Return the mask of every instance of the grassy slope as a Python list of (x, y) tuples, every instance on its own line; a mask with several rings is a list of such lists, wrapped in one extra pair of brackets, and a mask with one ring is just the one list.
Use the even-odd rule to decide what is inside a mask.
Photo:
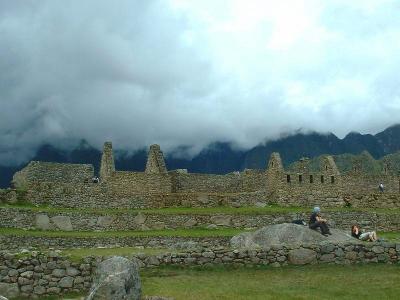
[(358, 265), (352, 266), (318, 265), (299, 267), (286, 267), (277, 269), (267, 268), (262, 269), (246, 268), (235, 269), (225, 268), (214, 268), (210, 270), (167, 269), (149, 270), (142, 270), (143, 295), (160, 295), (173, 297), (177, 300), (182, 299), (202, 300), (213, 299), (338, 299), (396, 299), (400, 293), (400, 265), (378, 265)]

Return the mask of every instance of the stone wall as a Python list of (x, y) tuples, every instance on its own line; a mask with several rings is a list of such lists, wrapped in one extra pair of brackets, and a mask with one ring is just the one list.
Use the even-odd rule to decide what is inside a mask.
[(94, 175), (94, 169), (92, 165), (86, 164), (71, 164), (55, 163), (32, 161), (23, 169), (15, 174), (13, 178), (13, 185), (17, 188), (25, 189), (27, 185), (31, 185), (37, 182), (49, 182), (68, 183), (72, 184), (81, 183), (91, 179)]
[(115, 171), (111, 143), (105, 143), (102, 159), (101, 176), (101, 183), (94, 185), (87, 181), (93, 176), (93, 165), (81, 165), (32, 162), (14, 176), (14, 185), (20, 190), (28, 191), (25, 200), (37, 204), (47, 204), (66, 207), (89, 207), (152, 208), (178, 206), (210, 206), (227, 205), (238, 206), (251, 205), (257, 202), (274, 203), (284, 206), (310, 206), (319, 205), (327, 207), (339, 207), (351, 202), (355, 205), (367, 207), (374, 202), (368, 195), (377, 191), (378, 182), (383, 182), (385, 186), (385, 193), (390, 193), (390, 197), (380, 197), (380, 207), (400, 207), (400, 192), (399, 177), (392, 175), (367, 175), (357, 171), (340, 174), (331, 155), (324, 157), (321, 161), (320, 171), (310, 173), (305, 159), (299, 163), (296, 172), (284, 170), (279, 154), (273, 152), (267, 170), (247, 170), (224, 175), (202, 174), (191, 174), (181, 170), (167, 171), (162, 153), (158, 145), (151, 145), (145, 172), (137, 172)]
[(174, 192), (180, 192), (213, 193), (230, 193), (251, 192), (265, 190), (266, 184), (266, 177), (265, 172), (256, 170), (246, 170), (243, 172), (235, 172), (224, 175), (187, 173), (177, 172), (170, 172), (171, 177), (174, 184), (172, 188)]
[(352, 207), (358, 208), (366, 208), (364, 207), (373, 208), (400, 208), (400, 194), (396, 193), (389, 193), (385, 192), (383, 193), (377, 192), (379, 193), (359, 194), (348, 194), (344, 196), (346, 201), (346, 202), (350, 203)]
[[(166, 265), (183, 266), (201, 266), (224, 265), (245, 266), (268, 265), (274, 267), (290, 265), (320, 264), (329, 263), (346, 265), (360, 263), (377, 263), (400, 264), (400, 244), (388, 243), (365, 243), (351, 244), (346, 244), (302, 245), (294, 246), (278, 245), (269, 247), (265, 249), (249, 250), (240, 250), (221, 247), (207, 248), (201, 248), (173, 253), (167, 253), (155, 255), (149, 255), (144, 253), (132, 254), (131, 259), (135, 260), (143, 268), (152, 268)], [(106, 258), (102, 257), (87, 257), (75, 262), (60, 255), (56, 250), (45, 254), (36, 252), (26, 253), (22, 257), (8, 252), (0, 253), (0, 291), (8, 291), (7, 297), (25, 296), (29, 297), (43, 295), (60, 295), (69, 291), (86, 292), (91, 285), (92, 277), (97, 265)]]
[(9, 250), (24, 249), (29, 246), (33, 248), (42, 249), (54, 248), (59, 249), (84, 248), (109, 247), (149, 247), (172, 248), (204, 247), (229, 246), (230, 237), (204, 237), (200, 238), (192, 237), (135, 237), (69, 237), (57, 237), (56, 235), (47, 237), (39, 236), (26, 236), (6, 235), (0, 235), (0, 250)]
[(171, 193), (171, 180), (169, 176), (165, 174), (151, 173), (136, 172), (120, 171), (115, 171), (110, 178), (108, 178), (107, 186), (112, 194), (116, 193), (122, 197), (128, 197), (133, 196), (137, 194), (150, 193)]
[[(308, 222), (309, 214), (305, 213), (271, 213), (254, 215), (238, 214), (175, 214), (137, 213), (132, 212), (113, 214), (96, 214), (77, 211), (60, 213), (52, 212), (36, 212), (31, 210), (0, 207), (0, 227), (47, 230), (80, 231), (96, 231), (151, 230), (186, 228), (203, 228), (215, 225), (220, 227), (241, 228), (259, 228), (268, 225), (284, 223), (289, 223), (294, 220), (302, 219)], [(358, 223), (365, 230), (388, 231), (400, 231), (400, 217), (398, 213), (384, 213), (353, 211), (345, 212), (324, 212), (324, 216), (328, 219), (331, 225), (342, 230), (350, 230), (351, 225)]]
[[(267, 202), (267, 196), (264, 191), (256, 192), (230, 193), (173, 193), (166, 191), (169, 187), (168, 182), (169, 177), (158, 174), (131, 173), (115, 172), (113, 176), (109, 178), (107, 182), (95, 183), (84, 183), (71, 185), (67, 183), (39, 182), (34, 185), (29, 186), (23, 200), (31, 203), (35, 205), (48, 205), (56, 207), (97, 208), (152, 208), (175, 207), (183, 206), (186, 207), (199, 207), (232, 206), (251, 206), (258, 202)], [(130, 185), (130, 179), (136, 178), (137, 182)], [(115, 176), (120, 176), (118, 181)], [(147, 189), (147, 192), (139, 191)], [(165, 192), (159, 192), (162, 188)], [(140, 181), (142, 185), (138, 184)]]
[(350, 172), (350, 173), (342, 175), (343, 187), (343, 192), (346, 194), (350, 194), (355, 195), (376, 193), (380, 191), (378, 187), (381, 182), (385, 185), (384, 192), (395, 194), (395, 193), (400, 194), (400, 177), (391, 175), (369, 175), (361, 173), (354, 173)]
[(327, 207), (342, 207), (345, 203), (343, 200), (342, 188), (341, 184), (342, 182), (340, 176), (330, 173), (304, 173), (286, 172), (280, 174), (279, 179), (275, 181), (276, 183), (274, 187), (274, 202), (282, 206), (304, 206), (311, 207), (317, 205)]

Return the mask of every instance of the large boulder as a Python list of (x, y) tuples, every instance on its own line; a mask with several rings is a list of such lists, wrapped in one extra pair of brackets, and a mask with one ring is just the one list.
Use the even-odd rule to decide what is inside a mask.
[(326, 236), (323, 235), (317, 231), (310, 229), (306, 226), (288, 223), (266, 226), (254, 232), (246, 232), (233, 237), (231, 240), (231, 246), (235, 248), (264, 248), (272, 245), (287, 244), (291, 245), (306, 244), (318, 244), (324, 242), (337, 242), (356, 241), (350, 235), (340, 230), (335, 229), (331, 229), (332, 235)]
[(114, 256), (106, 260), (99, 264), (94, 275), (93, 283), (87, 300), (106, 300), (110, 299), (117, 300), (127, 299), (131, 300), (140, 300), (141, 296), (141, 284), (139, 274), (139, 268), (136, 263), (123, 257)]

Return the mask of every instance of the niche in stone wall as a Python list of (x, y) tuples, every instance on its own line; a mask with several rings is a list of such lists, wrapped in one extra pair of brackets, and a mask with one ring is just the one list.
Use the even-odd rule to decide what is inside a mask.
[(299, 175), (299, 183), (302, 183), (302, 175)]
[(287, 173), (287, 177), (286, 180), (287, 178), (287, 183), (290, 183), (291, 181), (290, 175), (288, 174)]
[(334, 184), (335, 183), (335, 179), (334, 176), (331, 176), (331, 184)]
[(322, 184), (323, 182), (324, 184), (324, 175), (321, 175), (320, 179)]
[(313, 175), (310, 175), (310, 179), (309, 177), (310, 183), (313, 183)]

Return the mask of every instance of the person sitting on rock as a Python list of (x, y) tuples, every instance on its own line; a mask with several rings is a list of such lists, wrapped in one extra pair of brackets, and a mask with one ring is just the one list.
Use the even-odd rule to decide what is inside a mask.
[(317, 228), (320, 228), (322, 234), (326, 236), (327, 235), (331, 235), (331, 233), (327, 224), (327, 220), (322, 218), (320, 214), (320, 208), (318, 207), (314, 207), (313, 212), (310, 217), (309, 226), (310, 229), (317, 230)]
[(363, 241), (369, 241), (373, 242), (378, 240), (378, 238), (376, 232), (374, 231), (367, 232), (363, 233), (357, 225), (353, 225), (351, 229), (351, 235), (355, 238), (359, 239)]

